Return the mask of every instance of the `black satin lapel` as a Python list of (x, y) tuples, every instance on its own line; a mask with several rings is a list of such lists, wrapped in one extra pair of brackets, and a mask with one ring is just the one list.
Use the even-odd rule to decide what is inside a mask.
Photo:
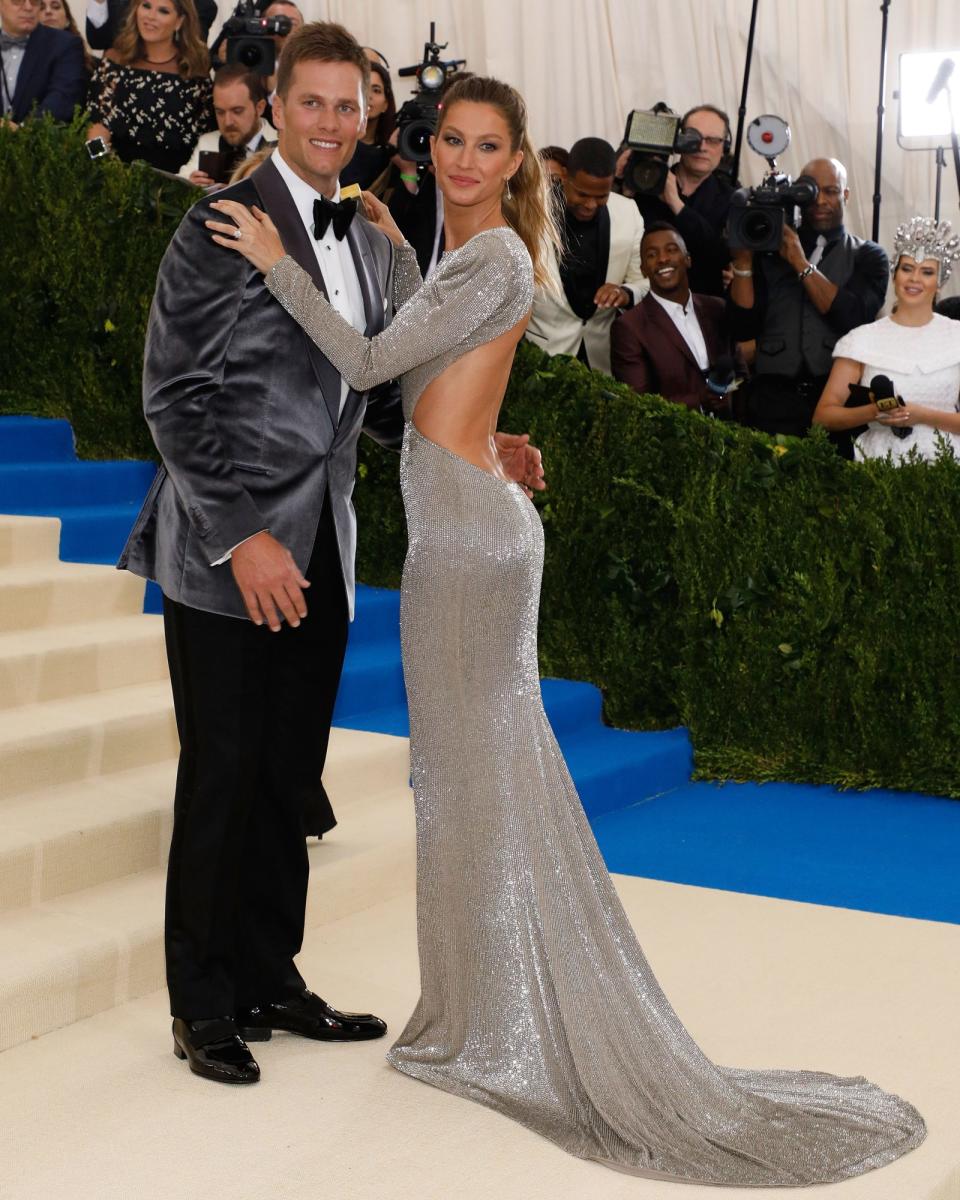
[(363, 299), (366, 325), (366, 336), (374, 336), (384, 329), (384, 315), (383, 299), (379, 285), (372, 251), (362, 219), (358, 216), (352, 222), (347, 231), (347, 237), (356, 267)]
[[(263, 203), (263, 207), (277, 226), (284, 248), (309, 275), (320, 292), (326, 297), (327, 290), (315, 253), (294, 202), (280, 174), (268, 158), (250, 177)], [(311, 363), (318, 381), (333, 427), (337, 428), (340, 412), (341, 375), (311, 339), (304, 333)]]
[(604, 205), (598, 210), (598, 254), (597, 258), (598, 264), (597, 290), (605, 284), (608, 280), (611, 234), (611, 220), (608, 207)]

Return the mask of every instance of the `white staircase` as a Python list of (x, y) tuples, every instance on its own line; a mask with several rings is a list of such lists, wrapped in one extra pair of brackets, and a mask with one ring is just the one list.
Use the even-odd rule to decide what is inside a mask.
[[(0, 1051), (163, 986), (162, 922), (164, 861), (169, 838), (178, 745), (164, 650), (161, 617), (142, 615), (143, 582), (109, 567), (61, 563), (58, 559), (59, 520), (0, 516)], [(323, 844), (313, 842), (310, 922), (333, 920), (412, 886), (410, 803), (398, 803), (408, 772), (406, 740), (335, 730), (325, 778), (343, 825)]]

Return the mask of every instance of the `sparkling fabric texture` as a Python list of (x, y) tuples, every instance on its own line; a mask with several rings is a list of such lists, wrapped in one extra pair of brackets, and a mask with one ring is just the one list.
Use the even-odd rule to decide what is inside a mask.
[[(652, 974), (613, 887), (542, 706), (537, 651), (537, 625), (544, 542), (539, 515), (518, 485), (503, 481), (427, 439), (407, 423), (400, 474), (410, 534), (401, 601), (402, 650), (410, 713), (412, 769), (416, 808), (420, 1001), (387, 1060), (402, 1073), (487, 1105), (547, 1137), (575, 1156), (655, 1178), (738, 1186), (797, 1186), (841, 1180), (889, 1163), (923, 1141), (925, 1124), (912, 1105), (862, 1079), (783, 1070), (739, 1070), (713, 1065), (690, 1038)], [(407, 419), (424, 387), (459, 355), (510, 328), (528, 308), (533, 290), (529, 259), (516, 235), (497, 230), (444, 257), (436, 274), (404, 307), (389, 330), (370, 342), (335, 321), (285, 260), (271, 271), (270, 285), (356, 388), (402, 373)]]

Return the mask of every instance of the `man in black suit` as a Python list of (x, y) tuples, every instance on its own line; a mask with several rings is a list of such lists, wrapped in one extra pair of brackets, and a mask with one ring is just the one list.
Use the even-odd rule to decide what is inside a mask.
[[(88, 0), (85, 25), (87, 42), (92, 49), (109, 50), (121, 28), (131, 0)], [(217, 16), (217, 7), (216, 0), (194, 0), (203, 39), (207, 39), (210, 28)]]
[(692, 258), (690, 284), (695, 293), (723, 297), (724, 293), (723, 272), (730, 262), (730, 254), (724, 235), (734, 186), (721, 170), (722, 158), (730, 151), (731, 133), (729, 119), (724, 111), (709, 104), (703, 104), (687, 112), (682, 119), (682, 129), (699, 135), (701, 144), (695, 149), (682, 154), (667, 174), (663, 191), (659, 196), (638, 195), (635, 200), (647, 225), (662, 221), (671, 225), (681, 234)]
[[(166, 951), (175, 1051), (198, 1075), (234, 1083), (256, 1082), (260, 1072), (244, 1040), (267, 1040), (275, 1028), (320, 1040), (358, 1040), (383, 1036), (387, 1026), (371, 1014), (342, 1014), (309, 991), (293, 962), (302, 942), (309, 867), (304, 837), (304, 811), (318, 793), (353, 601), (355, 524), (351, 499), (360, 429), (398, 449), (404, 428), (397, 394), (376, 403), (349, 388), (335, 368), (268, 291), (263, 276), (241, 256), (213, 244), (204, 220), (217, 218), (205, 198), (186, 215), (161, 264), (148, 330), (144, 376), (144, 410), (163, 462), (118, 565), (157, 581), (163, 590), (165, 630), (181, 746), (167, 892)], [(391, 319), (393, 252), (388, 239), (339, 201), (338, 177), (364, 130), (370, 64), (355, 40), (342, 26), (315, 22), (291, 34), (281, 62), (275, 106), (279, 145), (255, 173), (218, 195), (268, 211), (289, 250), (346, 319), (370, 337)]]
[(0, 100), (3, 119), (15, 126), (31, 115), (41, 115), (48, 112), (58, 121), (72, 120), (75, 106), (83, 103), (87, 80), (81, 39), (70, 33), (39, 24), (40, 0), (0, 0)]
[(734, 349), (726, 324), (726, 305), (720, 298), (692, 293), (689, 282), (691, 259), (681, 235), (666, 223), (654, 223), (645, 231), (641, 245), (642, 271), (651, 283), (648, 295), (614, 324), (610, 345), (614, 377), (631, 385), (638, 393), (657, 394), (693, 409), (725, 417), (730, 414), (730, 396), (707, 386), (708, 373), (724, 358), (729, 359), (733, 375)]

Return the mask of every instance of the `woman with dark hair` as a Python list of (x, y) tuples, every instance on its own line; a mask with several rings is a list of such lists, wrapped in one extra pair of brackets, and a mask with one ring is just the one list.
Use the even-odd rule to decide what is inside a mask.
[[(49, 27), (63, 30), (83, 39), (71, 11), (67, 0), (41, 0), (40, 23)], [(84, 41), (84, 59), (88, 74), (92, 74), (97, 64), (95, 59)]]
[(194, 0), (133, 0), (112, 48), (106, 52), (91, 80), (88, 97), (91, 118), (90, 137), (100, 136), (123, 161), (141, 159), (160, 169), (175, 173), (187, 162), (200, 135), (215, 127), (208, 51), (202, 39)]
[(367, 339), (338, 315), (289, 255), (266, 214), (226, 200), (211, 206), (236, 224), (208, 220), (219, 245), (238, 250), (266, 275), (266, 285), (352, 387), (362, 391), (399, 375), (406, 420), (400, 475), (410, 536), (401, 592), (401, 627), (417, 825), (417, 873), (421, 998), (387, 1059), (398, 1071), (508, 1115), (576, 1155), (647, 1177), (726, 1185), (791, 1186), (840, 1180), (888, 1163), (920, 1143), (926, 1129), (915, 1108), (860, 1078), (715, 1066), (694, 1043), (656, 982), (616, 894), (542, 706), (536, 629), (545, 537), (529, 491), (543, 486), (539, 456), (520, 438), (509, 467), (495, 433), (515, 351), (529, 318), (535, 284), (548, 285), (548, 257), (557, 243), (542, 165), (527, 136), (525, 107), (515, 90), (495, 80), (471, 76), (449, 90), (431, 146), (438, 187), (443, 194), (447, 249), (432, 279), (415, 291), (416, 260), (383, 204), (368, 196), (366, 214), (395, 244), (395, 317), (385, 332)]
[(341, 187), (355, 183), (365, 190), (369, 189), (389, 165), (396, 151), (390, 140), (396, 126), (396, 108), (391, 78), (388, 70), (379, 62), (371, 59), (370, 65), (371, 73), (370, 86), (368, 94), (367, 125), (363, 138), (358, 142), (354, 157), (341, 174), (340, 179)]

